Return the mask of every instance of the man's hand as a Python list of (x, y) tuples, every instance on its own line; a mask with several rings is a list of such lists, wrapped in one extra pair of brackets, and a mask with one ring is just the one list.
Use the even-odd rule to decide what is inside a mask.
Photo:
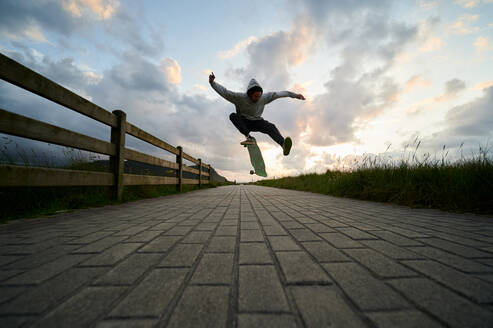
[(209, 76), (209, 83), (212, 83), (214, 81), (215, 77), (214, 73), (212, 71), (211, 74)]
[(296, 97), (296, 98), (301, 100), (305, 100), (305, 98), (302, 94), (298, 94)]

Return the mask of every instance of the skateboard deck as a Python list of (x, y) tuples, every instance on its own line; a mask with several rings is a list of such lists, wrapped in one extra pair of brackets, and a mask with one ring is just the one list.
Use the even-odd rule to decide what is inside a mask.
[(244, 146), (247, 147), (249, 154), (251, 163), (254, 169), (254, 171), (250, 171), (251, 174), (255, 173), (256, 174), (263, 177), (267, 177), (267, 174), (265, 170), (265, 165), (261, 152), (255, 140), (255, 144), (248, 145)]

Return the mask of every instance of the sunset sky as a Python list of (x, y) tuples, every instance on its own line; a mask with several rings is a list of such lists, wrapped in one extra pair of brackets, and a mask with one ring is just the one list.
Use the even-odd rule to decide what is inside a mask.
[[(292, 137), (294, 142), (291, 154), (284, 158), (281, 148), (267, 136), (255, 133), (264, 157), (269, 175), (278, 177), (309, 172), (323, 172), (366, 154), (386, 153), (396, 156), (416, 138), (421, 141), (420, 152), (439, 153), (444, 145), (453, 154), (463, 142), (466, 153), (493, 144), (493, 0), (385, 1), (381, 0), (167, 1), (81, 0), (1, 0), (0, 5), (0, 52), (18, 61), (110, 111), (120, 109), (126, 112), (128, 121), (175, 146), (182, 145), (189, 154), (201, 158), (230, 180), (251, 181), (248, 152), (238, 144), (244, 139), (228, 119), (235, 107), (219, 96), (208, 84), (208, 74), (213, 70), (217, 81), (232, 91), (244, 91), (249, 80), (254, 77), (266, 91), (288, 90), (304, 94), (307, 101), (284, 98), (267, 105), (262, 117), (276, 124), (283, 135)], [(109, 128), (0, 80), (0, 108), (109, 141)], [(128, 137), (128, 146), (166, 158), (172, 158), (164, 152)]]

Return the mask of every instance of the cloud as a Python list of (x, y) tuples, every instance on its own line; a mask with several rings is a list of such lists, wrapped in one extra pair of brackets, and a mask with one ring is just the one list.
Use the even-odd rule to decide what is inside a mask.
[(438, 1), (426, 1), (421, 0), (418, 4), (420, 8), (427, 10), (431, 10), (437, 7), (438, 3)]
[(326, 5), (312, 2), (310, 8), (316, 10), (315, 17), (320, 17), (319, 9), (325, 8), (329, 12), (322, 16), (330, 20), (339, 21), (340, 25), (328, 30), (324, 35), (329, 46), (333, 47), (337, 44), (341, 46), (340, 59), (341, 63), (331, 70), (329, 78), (325, 84), (326, 92), (314, 98), (310, 105), (308, 103), (303, 113), (307, 127), (306, 141), (313, 145), (326, 146), (358, 140), (354, 133), (369, 121), (394, 105), (400, 94), (401, 88), (387, 73), (393, 66), (397, 57), (407, 44), (416, 39), (418, 28), (413, 26), (397, 23), (392, 20), (388, 9), (389, 3), (382, 2), (359, 2), (354, 8), (341, 2), (334, 3), (322, 2)]
[(453, 2), (460, 6), (464, 8), (469, 9), (476, 7), (481, 2), (478, 0), (456, 0)]
[(80, 17), (84, 15), (95, 15), (95, 18), (105, 20), (111, 17), (116, 11), (120, 4), (118, 0), (62, 0), (62, 4), (64, 9), (72, 14), (73, 16)]
[(248, 65), (242, 68), (230, 69), (227, 74), (231, 77), (241, 79), (245, 87), (250, 79), (254, 77), (263, 85), (264, 89), (271, 89), (286, 88), (291, 84), (289, 71), (292, 67), (297, 66), (303, 63), (309, 55), (315, 44), (315, 35), (314, 26), (305, 18), (299, 17), (295, 22), (291, 30), (287, 32), (281, 31), (251, 41), (246, 48), (248, 59)]
[(474, 45), (477, 50), (480, 51), (484, 51), (493, 50), (493, 43), (486, 37), (481, 36), (477, 37), (473, 45)]
[(490, 87), (493, 86), (493, 81), (484, 81), (486, 82), (481, 82), (476, 84), (473, 88), (473, 90), (482, 90)]
[(443, 41), (439, 38), (434, 36), (429, 36), (419, 49), (422, 52), (432, 52), (440, 49), (442, 45)]
[(480, 142), (486, 142), (485, 138), (492, 137), (493, 135), (493, 131), (491, 128), (493, 125), (493, 115), (491, 115), (491, 104), (493, 104), (493, 87), (483, 89), (483, 95), (468, 103), (452, 108), (447, 114), (445, 120), (449, 127), (441, 133), (455, 139), (474, 139)]
[(450, 80), (445, 83), (445, 92), (441, 95), (434, 98), (433, 101), (437, 103), (448, 101), (458, 96), (462, 91), (466, 89), (466, 85), (465, 82), (459, 79), (455, 78)]
[(479, 27), (475, 26), (471, 26), (478, 20), (479, 16), (480, 15), (474, 15), (466, 14), (461, 16), (452, 24), (451, 24), (449, 28), (452, 33), (459, 35), (463, 35), (475, 33), (479, 32)]
[(253, 36), (251, 36), (246, 39), (239, 42), (231, 49), (226, 51), (220, 51), (218, 54), (219, 58), (223, 59), (227, 59), (231, 58), (235, 56), (240, 52), (242, 51), (252, 43), (258, 40), (259, 39)]
[(406, 81), (404, 89), (408, 93), (415, 89), (420, 87), (424, 88), (428, 88), (432, 84), (428, 80), (418, 75), (414, 75), (407, 81)]
[(161, 68), (162, 70), (165, 74), (170, 84), (179, 84), (181, 81), (181, 68), (177, 61), (173, 59), (169, 58), (166, 58), (161, 61)]

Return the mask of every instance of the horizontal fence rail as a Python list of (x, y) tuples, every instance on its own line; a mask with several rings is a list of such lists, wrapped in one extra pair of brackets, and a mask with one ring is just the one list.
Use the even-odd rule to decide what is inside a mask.
[[(110, 172), (85, 171), (54, 168), (32, 167), (0, 164), (0, 187), (25, 187), (30, 186), (37, 187), (60, 186), (112, 186), (114, 190), (114, 196), (117, 200), (121, 200), (124, 186), (141, 185), (175, 185), (180, 192), (184, 184), (199, 185), (211, 183), (212, 179), (212, 167), (184, 152), (182, 146), (175, 147), (126, 121), (126, 114), (122, 111), (118, 110), (110, 112), (67, 89), (4, 55), (0, 53), (0, 78), (8, 82), (111, 127), (111, 142), (98, 139), (5, 110), (0, 108), (0, 132), (11, 135), (97, 153), (110, 156), (109, 166)], [(170, 161), (125, 147), (125, 134), (130, 135), (175, 155), (176, 162)], [(176, 171), (176, 177), (130, 174), (124, 172), (125, 160), (135, 161)], [(197, 175), (197, 179), (183, 178), (183, 171)], [(183, 164), (184, 159), (198, 166), (194, 168)]]

